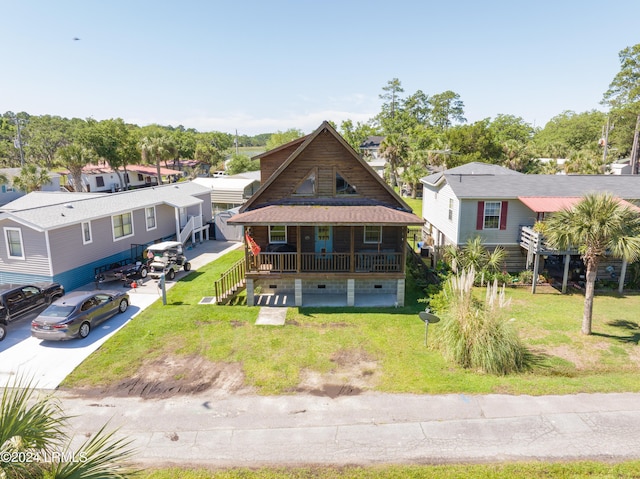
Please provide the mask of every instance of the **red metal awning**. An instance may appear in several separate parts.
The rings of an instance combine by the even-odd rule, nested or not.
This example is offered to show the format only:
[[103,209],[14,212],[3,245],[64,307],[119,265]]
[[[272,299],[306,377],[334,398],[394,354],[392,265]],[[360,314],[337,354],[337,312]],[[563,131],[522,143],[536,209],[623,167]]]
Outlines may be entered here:
[[528,197],[522,196],[517,197],[523,204],[536,213],[551,212],[556,212],[566,208],[569,208],[582,199],[581,197],[538,197],[532,196]]
[[[537,213],[557,212],[563,209],[571,208],[575,204],[583,199],[583,197],[550,197],[528,196],[519,196],[518,198],[522,203],[533,211]],[[619,199],[620,203],[639,212],[640,208],[625,200]]]

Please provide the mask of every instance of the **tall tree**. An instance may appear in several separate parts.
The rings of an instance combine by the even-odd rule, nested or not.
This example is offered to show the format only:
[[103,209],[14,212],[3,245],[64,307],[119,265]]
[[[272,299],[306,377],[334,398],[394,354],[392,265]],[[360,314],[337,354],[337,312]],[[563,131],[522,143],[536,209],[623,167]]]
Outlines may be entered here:
[[30,160],[45,166],[50,169],[53,167],[56,151],[61,147],[71,142],[70,129],[71,124],[67,119],[57,116],[43,115],[41,116],[31,116],[28,125],[24,128],[25,142],[25,153]]
[[58,149],[56,153],[56,159],[58,163],[68,169],[72,178],[74,189],[76,191],[86,191],[86,187],[82,182],[82,171],[85,166],[90,164],[95,155],[92,150],[89,149],[78,144],[71,144]]
[[542,223],[542,230],[549,244],[559,250],[567,250],[571,248],[577,248],[586,266],[586,278],[584,307],[581,332],[587,335],[592,333],[593,304],[595,293],[595,284],[599,262],[608,253],[615,257],[621,257],[632,263],[640,256],[640,213],[621,203],[619,199],[609,194],[589,194],[572,207],[557,212]]
[[432,95],[428,101],[431,111],[431,118],[434,126],[442,130],[446,130],[455,123],[461,124],[466,122],[464,115],[464,104],[460,99],[459,94],[449,90],[441,93]]
[[93,149],[97,156],[107,162],[113,171],[118,175],[121,185],[125,185],[120,168],[126,166],[128,159],[123,151],[123,147],[128,141],[131,133],[122,119],[112,119],[104,120],[99,122],[89,118],[84,125],[78,130],[77,135],[81,144],[89,148]]
[[401,101],[400,94],[404,92],[400,80],[397,78],[393,78],[382,88],[383,93],[378,96],[384,101],[382,105],[381,113],[377,116],[377,120],[383,130],[384,134],[390,134],[399,133],[401,130],[398,119],[398,112],[400,108]]
[[614,113],[618,113],[629,112],[636,116],[632,150],[631,154],[632,174],[638,174],[638,157],[640,154],[640,44],[637,44],[626,48],[619,52],[619,57],[621,65],[621,69],[615,76],[608,89],[604,94],[602,103],[609,106]]

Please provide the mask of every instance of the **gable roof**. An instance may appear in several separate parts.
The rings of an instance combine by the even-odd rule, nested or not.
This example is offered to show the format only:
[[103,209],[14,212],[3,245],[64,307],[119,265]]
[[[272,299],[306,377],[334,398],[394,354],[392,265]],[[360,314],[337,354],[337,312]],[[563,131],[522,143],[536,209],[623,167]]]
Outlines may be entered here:
[[[373,178],[393,197],[396,202],[396,206],[402,210],[411,211],[411,209],[397,194],[372,168],[336,131],[327,121],[324,121],[314,132],[306,136],[299,146],[276,170],[259,189],[243,206],[240,211],[243,212],[251,209],[254,205],[259,204],[259,200],[261,196],[278,177],[286,170],[288,166],[298,158],[301,154],[322,132],[327,131],[340,143],[348,154],[368,171]],[[266,155],[278,150],[271,150],[273,151],[263,153],[260,157]],[[293,143],[289,142],[288,147]],[[282,149],[285,145],[279,148]]]
[[104,217],[123,213],[133,210],[161,204],[165,204],[175,207],[190,207],[204,202],[194,195],[209,193],[210,189],[191,182],[181,182],[172,184],[106,194],[98,193],[80,193],[34,192],[6,205],[4,213],[0,214],[0,220],[7,218],[19,222],[39,231],[52,229]]
[[461,199],[481,199],[485,198],[506,199],[513,199],[523,196],[552,197],[581,197],[588,193],[608,192],[623,199],[640,199],[640,176],[636,175],[549,175],[523,174],[500,166],[480,163],[471,163],[423,178],[421,182],[426,185],[437,186],[445,182],[453,191],[456,196]]
[[426,177],[421,178],[421,183],[432,185],[436,185],[442,180],[448,177],[461,176],[485,176],[508,175],[522,175],[524,174],[498,165],[479,162],[471,162],[457,167],[435,173]]

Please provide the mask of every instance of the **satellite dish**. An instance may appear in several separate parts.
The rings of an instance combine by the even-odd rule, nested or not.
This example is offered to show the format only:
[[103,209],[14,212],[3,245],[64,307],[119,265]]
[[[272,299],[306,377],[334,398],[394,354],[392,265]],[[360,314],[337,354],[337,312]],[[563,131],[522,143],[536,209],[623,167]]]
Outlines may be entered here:
[[439,317],[431,313],[424,311],[419,313],[419,318],[425,322],[426,323],[434,324],[440,321]]

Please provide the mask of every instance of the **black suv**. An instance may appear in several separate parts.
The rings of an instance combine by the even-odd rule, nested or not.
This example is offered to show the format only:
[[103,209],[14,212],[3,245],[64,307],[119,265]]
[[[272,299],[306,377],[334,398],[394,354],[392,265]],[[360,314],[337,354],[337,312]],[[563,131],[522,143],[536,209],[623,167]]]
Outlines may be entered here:
[[0,284],[0,341],[2,341],[6,335],[6,327],[10,322],[22,317],[27,313],[36,311],[40,312],[48,306],[51,302],[64,295],[64,287],[58,283],[33,283],[35,284],[18,285]]

